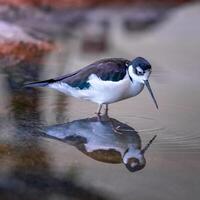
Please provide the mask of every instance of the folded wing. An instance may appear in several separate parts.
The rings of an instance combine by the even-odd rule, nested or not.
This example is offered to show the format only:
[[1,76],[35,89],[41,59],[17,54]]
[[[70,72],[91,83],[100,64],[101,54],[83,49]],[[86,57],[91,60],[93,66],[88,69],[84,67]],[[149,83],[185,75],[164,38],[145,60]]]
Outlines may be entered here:
[[89,65],[82,69],[70,74],[62,76],[52,79],[26,84],[25,87],[44,87],[54,83],[60,82],[67,83],[69,86],[82,89],[91,87],[90,86],[88,82],[90,75],[94,74],[101,79],[105,81],[118,81],[123,79],[126,74],[127,67],[130,62],[130,61],[125,59],[119,58],[111,58],[109,59],[105,59],[97,61]]

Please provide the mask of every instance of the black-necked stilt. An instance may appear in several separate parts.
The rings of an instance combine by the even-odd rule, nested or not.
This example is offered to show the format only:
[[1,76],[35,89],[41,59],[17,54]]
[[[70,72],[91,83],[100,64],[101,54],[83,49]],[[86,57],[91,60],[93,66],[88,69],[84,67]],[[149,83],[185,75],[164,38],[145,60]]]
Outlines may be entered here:
[[[146,164],[145,156],[144,155],[146,151],[155,139],[156,135],[142,148],[141,139],[138,133],[131,127],[115,119],[111,118],[112,122],[109,121],[103,122],[98,121],[96,117],[78,120],[77,120],[64,124],[54,125],[46,127],[41,131],[45,133],[44,136],[64,142],[74,146],[82,152],[93,159],[103,162],[116,164],[123,163],[129,171],[134,172],[140,170],[144,168]],[[116,134],[113,129],[113,125],[115,130],[119,126],[123,128],[120,134]]]
[[99,104],[99,107],[97,113],[99,116],[102,106],[102,105],[106,105],[106,116],[108,113],[108,105],[115,102],[138,95],[143,89],[145,84],[148,89],[157,109],[158,106],[154,96],[151,89],[148,79],[151,73],[151,66],[149,62],[145,59],[141,57],[138,57],[131,61],[126,59],[118,58],[113,58],[103,59],[95,62],[73,73],[55,78],[43,81],[31,83],[27,84],[26,87],[47,87],[55,89],[61,92],[66,94],[77,98],[89,100]]

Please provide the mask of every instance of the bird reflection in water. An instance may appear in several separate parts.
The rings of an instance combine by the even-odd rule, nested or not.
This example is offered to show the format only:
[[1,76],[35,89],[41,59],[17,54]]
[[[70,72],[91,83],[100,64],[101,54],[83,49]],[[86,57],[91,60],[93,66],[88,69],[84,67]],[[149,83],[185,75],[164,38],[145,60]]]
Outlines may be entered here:
[[[142,150],[141,143],[141,139],[137,132],[131,127],[115,119],[111,118],[111,120],[100,121],[95,117],[89,118],[77,120],[64,124],[59,125],[55,125],[49,126],[43,129],[45,136],[67,143],[74,146],[79,150],[88,156],[98,161],[115,164],[119,163],[123,163],[129,171],[134,172],[142,169],[146,166],[146,161],[144,155],[145,152],[156,137],[156,135],[150,140],[146,146]],[[114,131],[119,128],[120,126],[120,132]]]

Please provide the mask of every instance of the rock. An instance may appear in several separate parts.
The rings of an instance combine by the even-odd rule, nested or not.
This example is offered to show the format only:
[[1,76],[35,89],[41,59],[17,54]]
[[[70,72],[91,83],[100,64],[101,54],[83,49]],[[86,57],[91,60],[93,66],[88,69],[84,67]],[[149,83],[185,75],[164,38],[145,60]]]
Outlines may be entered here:
[[[48,41],[43,41],[35,38],[28,34],[20,27],[11,23],[6,22],[4,21],[0,21],[0,56],[1,64],[5,63],[10,64],[15,63],[15,65],[17,61],[27,60],[31,60],[40,58],[54,49],[54,44]],[[10,61],[7,63],[8,59]]]

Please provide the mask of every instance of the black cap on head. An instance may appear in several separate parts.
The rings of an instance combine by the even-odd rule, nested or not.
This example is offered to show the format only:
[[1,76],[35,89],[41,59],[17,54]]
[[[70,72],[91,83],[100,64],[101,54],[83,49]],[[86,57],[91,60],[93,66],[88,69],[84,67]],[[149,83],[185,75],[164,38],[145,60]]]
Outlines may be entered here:
[[138,67],[139,66],[142,70],[147,71],[145,70],[151,69],[151,65],[150,64],[147,60],[142,57],[137,57],[133,60],[132,61],[132,66],[134,67]]

